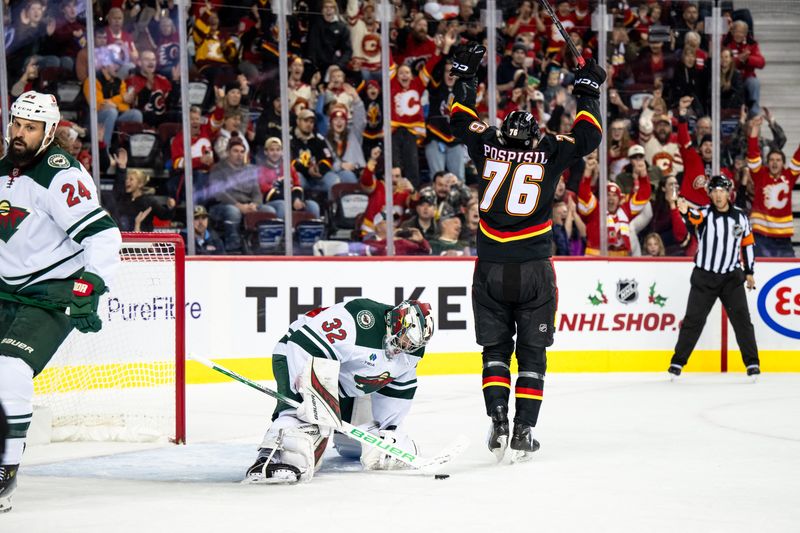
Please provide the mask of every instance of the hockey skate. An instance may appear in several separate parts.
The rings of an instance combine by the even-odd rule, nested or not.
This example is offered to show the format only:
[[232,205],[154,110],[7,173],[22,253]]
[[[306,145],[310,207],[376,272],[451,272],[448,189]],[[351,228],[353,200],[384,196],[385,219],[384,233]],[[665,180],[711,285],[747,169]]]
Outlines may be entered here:
[[681,375],[682,371],[682,366],[677,364],[671,364],[669,368],[668,367],[668,372],[670,376],[671,381],[674,381]]
[[11,497],[17,485],[17,476],[16,476],[18,465],[2,465],[0,468],[0,513],[4,513],[10,511],[12,508]]
[[758,378],[761,373],[760,366],[756,364],[757,365],[751,365],[747,366],[746,370],[747,376],[751,378],[752,382],[757,382]]
[[272,461],[275,454],[275,450],[267,449],[261,449],[258,457],[255,462],[248,470],[242,484],[292,484],[297,483],[300,479],[301,473],[299,469],[292,465],[275,462]]
[[539,442],[533,438],[532,431],[532,427],[523,423],[515,423],[513,434],[510,442],[510,446],[513,451],[512,462],[523,462],[531,460],[533,455],[540,447]]
[[491,423],[488,436],[488,448],[495,456],[498,463],[502,461],[508,444],[509,432],[508,408],[504,405],[499,405],[493,408],[491,415]]

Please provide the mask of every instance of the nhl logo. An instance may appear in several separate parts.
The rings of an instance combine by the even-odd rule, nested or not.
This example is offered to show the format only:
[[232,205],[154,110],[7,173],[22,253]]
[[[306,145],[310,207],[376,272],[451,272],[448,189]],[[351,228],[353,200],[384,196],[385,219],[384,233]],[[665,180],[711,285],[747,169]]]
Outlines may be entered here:
[[373,327],[375,323],[375,319],[373,314],[369,311],[365,310],[361,310],[356,316],[356,321],[359,326],[363,329],[369,329]]
[[617,282],[616,298],[617,296],[618,301],[624,304],[630,304],[636,302],[638,298],[638,282],[634,279],[622,279]]
[[735,224],[733,227],[733,233],[736,238],[738,238],[742,236],[744,232],[744,228],[739,224]]

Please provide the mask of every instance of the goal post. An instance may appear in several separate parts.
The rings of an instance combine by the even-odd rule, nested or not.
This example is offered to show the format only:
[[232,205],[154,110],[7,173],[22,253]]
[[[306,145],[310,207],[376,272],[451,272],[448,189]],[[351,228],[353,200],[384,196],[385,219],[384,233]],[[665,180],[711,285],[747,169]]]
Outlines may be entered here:
[[124,233],[120,253],[121,265],[109,291],[101,297],[98,308],[103,324],[101,332],[85,334],[73,330],[42,373],[34,381],[34,411],[52,419],[50,440],[150,441],[167,440],[177,443],[185,443],[185,298],[184,241],[178,233]]

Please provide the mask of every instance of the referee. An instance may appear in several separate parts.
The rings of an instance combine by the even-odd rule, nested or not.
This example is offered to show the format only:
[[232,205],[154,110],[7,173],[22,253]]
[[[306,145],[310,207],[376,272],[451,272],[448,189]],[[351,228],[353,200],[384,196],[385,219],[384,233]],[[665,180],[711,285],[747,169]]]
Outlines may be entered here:
[[[750,290],[754,289],[754,239],[747,216],[742,210],[730,203],[730,191],[733,183],[725,176],[713,176],[706,187],[712,204],[696,209],[689,209],[688,202],[683,198],[678,199],[678,207],[690,232],[694,231],[699,241],[686,312],[668,372],[676,376],[680,375],[691,354],[702,331],[711,308],[719,297],[728,314],[749,376],[760,375],[758,351],[743,284]],[[744,272],[741,266],[743,258]]]

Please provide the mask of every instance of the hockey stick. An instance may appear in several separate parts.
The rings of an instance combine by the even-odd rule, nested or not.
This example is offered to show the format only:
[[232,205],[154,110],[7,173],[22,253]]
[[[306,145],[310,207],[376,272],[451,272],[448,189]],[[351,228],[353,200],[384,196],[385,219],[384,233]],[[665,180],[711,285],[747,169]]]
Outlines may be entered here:
[[549,2],[549,0],[538,0],[556,26],[562,37],[571,51],[575,58],[579,68],[583,68],[585,64],[585,59],[581,56],[572,40],[560,21],[555,14],[552,7]]
[[[404,463],[427,474],[434,474],[439,467],[449,462],[464,451],[468,445],[468,441],[465,436],[460,436],[447,447],[431,458],[424,458],[395,446],[384,443],[383,439],[366,431],[360,429],[347,422],[342,421],[342,428],[340,432],[346,436],[362,444],[379,449]],[[276,399],[294,408],[298,408],[300,403],[278,392],[264,386],[205,358],[189,354],[189,358],[214,370]]]

